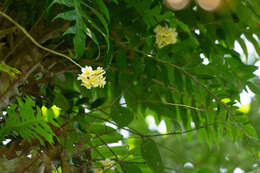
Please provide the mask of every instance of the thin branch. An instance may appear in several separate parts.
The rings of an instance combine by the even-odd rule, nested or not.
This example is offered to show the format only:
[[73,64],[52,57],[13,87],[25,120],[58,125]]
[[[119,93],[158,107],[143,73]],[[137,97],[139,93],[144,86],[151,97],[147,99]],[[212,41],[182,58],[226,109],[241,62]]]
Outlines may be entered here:
[[[166,85],[164,83],[157,79],[153,78],[152,81],[153,83],[158,85],[164,87],[164,86],[168,88],[170,90],[173,92],[180,93],[178,94],[184,95],[191,98],[192,100],[197,101],[194,97],[192,97],[188,94],[184,92],[180,91],[176,88],[175,89],[172,85],[168,84],[168,86],[165,86]],[[101,66],[103,64],[101,63],[91,61],[87,61],[87,63],[88,63]],[[124,74],[125,73],[132,75],[133,75],[133,72],[126,70],[124,70]],[[110,66],[109,69],[115,71],[119,70],[115,67]],[[147,76],[143,74],[142,76],[141,74],[141,78],[146,80]],[[203,106],[204,108],[205,106],[205,105],[201,103]],[[176,106],[180,106],[180,104],[178,105],[174,105]],[[194,108],[198,110],[200,108]],[[202,111],[202,109],[199,110]]]
[[186,161],[191,162],[195,167],[196,165],[196,163],[192,160],[191,159],[191,158],[182,158],[182,157],[184,156],[181,157],[181,154],[178,152],[174,151],[174,149],[172,148],[170,148],[161,144],[161,143],[155,141],[155,143],[163,149],[169,151],[167,152],[171,152],[176,158],[180,159],[181,158],[184,162],[188,162]]
[[96,135],[96,136],[108,149],[115,157],[116,161],[117,161],[121,168],[124,173],[127,173],[126,168],[125,170],[124,164],[123,166],[117,155],[108,145],[98,134],[92,131],[90,132]]
[[[147,54],[142,51],[138,50],[135,49],[136,52],[140,53],[146,57],[146,58],[154,60],[160,63],[165,64],[169,66],[182,72],[182,73],[190,78],[196,83],[207,91],[216,101],[219,104],[224,107],[225,110],[231,115],[232,115],[231,118],[234,122],[235,120],[232,118],[236,115],[231,110],[225,103],[221,102],[221,100],[213,93],[209,90],[207,86],[202,83],[191,74],[185,70],[181,67],[177,65],[170,63],[166,61]],[[235,125],[241,129],[243,133],[244,136],[248,137],[244,129],[241,125],[242,124],[236,123]]]
[[[155,134],[145,135],[134,129],[130,129],[119,127],[120,128],[125,130],[133,134],[138,136],[138,138],[146,138],[157,137],[164,136],[177,135],[181,135],[195,131],[196,131],[200,129],[206,128],[210,126],[213,126],[219,124],[225,124],[229,122],[213,122],[215,123],[210,123],[203,126],[202,126],[195,128],[187,130],[186,130],[179,132],[171,132],[163,134]],[[108,122],[118,127],[119,126],[115,123],[111,121],[104,118],[99,117],[91,115],[89,115],[87,116],[102,120],[106,122]],[[137,137],[133,137],[131,138],[135,138]]]
[[27,171],[33,164],[37,162],[38,159],[39,161],[40,157],[38,153],[36,156],[35,156],[31,159],[25,164],[21,166],[20,165],[16,168],[15,172],[19,173],[23,173]]
[[143,103],[157,103],[167,105],[173,106],[182,107],[189,109],[193,109],[199,111],[203,111],[202,109],[190,106],[189,105],[179,104],[172,103],[159,101],[157,100],[138,100],[134,102],[127,102],[119,104],[117,105],[126,105],[130,104]]
[[93,149],[104,159],[106,159],[104,155],[98,150],[96,146],[93,146],[91,142],[89,142],[88,145],[90,145],[91,149]]
[[145,56],[146,58],[154,60],[160,63],[165,64],[169,66],[182,72],[182,73],[190,78],[196,83],[207,91],[219,104],[223,106],[226,110],[227,111],[232,115],[234,115],[234,114],[227,106],[227,105],[220,101],[220,99],[214,94],[209,90],[207,86],[203,84],[198,80],[191,74],[185,70],[181,67],[177,65],[173,64],[161,59],[155,57],[151,55],[144,53],[146,52],[144,52],[136,49],[133,51],[135,51]]
[[[37,67],[39,63],[34,64],[31,68],[31,69],[24,73],[19,76],[19,78],[12,82],[5,91],[1,94],[0,95],[0,101],[14,88],[18,85],[20,81],[26,80],[26,78],[36,69],[36,65]],[[39,62],[51,53],[49,52],[45,52],[47,53],[43,55],[42,58],[40,58]],[[62,41],[58,43],[55,47],[55,48],[59,46],[64,42]]]
[[120,127],[115,123],[107,119],[100,117],[98,117],[93,115],[89,115],[87,116],[95,118],[101,120],[102,120],[106,122],[110,123],[118,127],[119,128],[127,131],[138,136],[143,137],[144,135],[134,129],[132,129],[128,127],[129,128]]
[[[26,38],[25,34],[21,39],[22,40],[17,41],[19,42],[17,43],[16,44],[8,53],[3,59],[3,61],[4,61],[15,52],[16,49],[23,43]],[[46,11],[45,10],[33,25],[29,31],[30,34],[33,30],[35,26],[37,26],[43,17]]]
[[70,57],[66,55],[51,49],[45,47],[38,43],[26,30],[26,29],[19,24],[9,16],[4,13],[5,12],[0,11],[0,15],[1,15],[12,23],[24,33],[28,39],[32,41],[32,43],[36,45],[39,48],[43,50],[51,53],[55,55],[63,57],[67,59],[76,65],[80,68],[82,68],[80,64],[79,64]]
[[[158,103],[167,105],[176,106],[185,107],[190,109],[194,109],[199,111],[203,111],[201,109],[186,105],[180,104],[176,104],[164,102],[162,102],[154,100],[140,100],[138,101],[132,102],[128,102],[120,104],[115,104],[111,105],[101,108],[96,108],[85,114],[80,114],[69,120],[61,126],[61,128],[72,122],[77,120],[81,117],[97,111],[100,111],[104,113],[104,110],[108,109],[112,107],[118,107],[124,105],[130,104],[145,103],[145,102],[150,103],[148,102],[153,103]],[[111,121],[104,119],[99,117],[97,118],[102,119],[108,122],[109,121],[110,123],[112,122]],[[140,132],[138,135],[141,136]],[[114,123],[112,123],[112,124],[116,124]],[[136,131],[135,134],[137,134]]]
[[186,130],[179,132],[171,132],[163,134],[159,134],[145,135],[142,137],[157,137],[164,136],[177,135],[181,135],[195,131],[196,131],[203,128],[207,128],[208,126],[212,126],[218,124],[217,122],[213,122],[215,123],[210,123],[203,126],[202,126],[195,128],[187,130]]
[[[127,155],[123,157],[120,161],[121,162],[128,158],[128,157],[136,151],[132,150],[131,152],[127,153]],[[110,165],[106,170],[105,168],[104,173],[106,172],[114,166],[116,165],[114,164]]]
[[193,109],[199,111],[203,111],[202,109],[190,106],[189,105],[179,104],[172,103],[159,101],[155,100],[137,100],[133,102],[128,102],[116,104],[111,105],[103,107],[104,108],[99,108],[101,109],[105,109],[113,107],[119,107],[117,106],[127,105],[141,103],[157,103],[161,104],[174,106],[187,108],[189,109]]
[[[166,64],[180,71],[185,75],[189,77],[196,83],[207,91],[216,101],[217,102],[224,107],[225,110],[231,115],[231,119],[235,122],[237,121],[234,118],[235,114],[231,110],[225,103],[221,102],[221,100],[213,93],[209,90],[207,86],[203,84],[191,74],[185,70],[181,67],[176,65],[155,57],[146,55],[146,57],[154,60],[161,63]],[[243,127],[240,123],[236,123],[235,125],[242,130],[244,136],[248,138],[249,138],[245,131]],[[253,141],[256,143],[259,145],[260,145],[257,141]]]
[[[116,104],[115,103],[116,101],[122,97],[121,92],[112,102],[110,105]],[[122,93],[126,92],[128,89],[129,91],[129,89],[131,85],[130,85],[122,91]]]
[[[232,115],[234,115],[234,114],[227,106],[227,105],[220,101],[220,99],[213,93],[209,90],[207,86],[203,84],[198,80],[191,74],[185,70],[181,67],[176,65],[163,60],[158,58],[152,57],[154,56],[148,56],[146,53],[146,57],[154,60],[160,63],[162,63],[170,66],[182,72],[182,73],[190,78],[196,83],[207,91],[219,104],[223,106],[226,110],[227,111]],[[139,51],[138,51],[139,53],[141,52]]]

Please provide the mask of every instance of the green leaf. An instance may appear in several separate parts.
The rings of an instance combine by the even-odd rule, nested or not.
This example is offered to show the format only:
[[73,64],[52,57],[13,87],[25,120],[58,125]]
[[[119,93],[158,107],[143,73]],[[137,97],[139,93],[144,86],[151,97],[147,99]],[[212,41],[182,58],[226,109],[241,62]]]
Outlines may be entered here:
[[48,107],[42,106],[41,110],[43,118],[46,122],[49,122],[53,125],[57,127],[59,127],[59,124],[52,119],[54,119],[59,117],[60,113],[60,108],[56,107],[58,106],[53,105],[50,109],[46,108]]
[[102,103],[103,105],[106,100],[107,99],[103,97],[101,98],[96,99],[92,104],[91,102],[91,109],[97,108],[98,107],[102,105]]
[[243,50],[243,51],[247,58],[248,56],[248,52],[247,47],[244,40],[242,38],[238,38],[237,40],[239,43],[239,44]]
[[[112,154],[110,150],[107,150],[109,149],[105,146],[101,146],[99,147],[98,147],[96,151],[97,151],[99,152],[95,152],[95,151],[91,153],[92,155],[92,157],[99,157],[101,152],[105,157],[106,158],[112,158],[114,157],[113,152]],[[114,154],[115,152],[117,156],[125,156],[128,152],[127,148],[124,146],[118,146],[114,147],[110,147],[114,152]]]
[[84,31],[87,36],[89,36],[99,47],[99,45],[98,41],[94,33],[87,27],[86,27]]
[[87,97],[82,97],[84,98],[79,98],[81,99],[77,100],[76,105],[78,106],[84,104],[88,104],[89,102],[89,98]]
[[182,91],[184,87],[183,84],[183,80],[182,75],[178,69],[175,69],[174,72],[175,83],[177,86],[177,88],[181,91]]
[[[179,107],[179,112],[183,125],[185,128],[186,130],[189,124],[187,123],[189,123],[189,119],[187,109],[183,107]],[[181,104],[185,105],[183,101],[183,98],[181,98],[180,103]]]
[[6,72],[7,73],[13,77],[17,77],[15,76],[22,73],[17,69],[7,65],[0,64],[0,71]]
[[215,171],[213,171],[209,168],[203,168],[199,169],[196,173],[211,173]]
[[100,50],[99,43],[94,33],[87,27],[85,27],[84,31],[86,35],[90,37],[94,42],[97,46],[98,48],[98,57],[97,55],[98,59],[100,55]]
[[133,119],[133,117],[134,117],[132,112],[127,108],[123,107],[113,107],[111,111],[111,116],[113,120],[114,121],[120,126],[118,127],[123,127],[128,125]]
[[[35,106],[35,102],[29,97],[25,97],[25,101],[21,100],[23,99],[17,98],[18,105],[14,104],[11,105],[7,110],[8,117],[6,118],[6,122],[2,128],[0,125],[0,140],[11,133],[14,136],[20,136],[30,142],[32,138],[35,138],[39,140],[42,145],[44,145],[44,140],[45,140],[51,144],[54,142],[52,137],[56,136],[50,127],[45,120],[45,116],[44,118],[41,113],[41,109],[37,106]],[[54,121],[52,120],[50,119],[50,121]]]
[[141,169],[135,165],[127,162],[123,162],[123,164],[122,162],[123,166],[127,171],[127,172],[132,173],[142,173]]
[[[199,128],[200,126],[200,124],[199,115],[197,111],[193,109],[189,110],[191,111],[191,115],[192,119],[195,124],[196,128]],[[195,107],[196,106],[194,101],[193,100],[192,106]]]
[[66,20],[72,21],[77,20],[78,17],[76,11],[74,10],[69,10],[71,11],[67,11],[63,13],[59,13],[53,20],[60,18]]
[[[77,30],[82,30],[86,35],[92,39],[97,46],[98,48],[98,54],[97,58],[99,58],[100,54],[100,50],[99,43],[95,35],[85,23],[84,24],[83,16],[86,17],[89,23],[92,24],[93,27],[99,31],[101,30],[94,24],[94,23],[87,13],[82,9],[79,2],[75,1],[75,7],[77,15],[81,17],[79,18],[78,19],[76,25],[77,26]],[[102,30],[101,33],[103,33]]]
[[62,170],[60,166],[57,170],[53,170],[52,173],[62,173]]
[[174,20],[179,27],[191,35],[191,32],[189,26],[184,23],[181,21],[175,18],[174,19]]
[[53,103],[53,105],[56,105],[66,111],[67,110],[70,108],[70,104],[66,98],[66,96],[65,98],[62,94],[58,93],[55,95],[55,97]]
[[186,86],[186,90],[191,96],[193,92],[192,82],[191,79],[187,76],[185,76],[186,81],[185,79]]
[[[86,47],[86,36],[84,32],[81,28],[77,26],[76,33],[73,39],[74,47],[76,53],[78,57],[80,57],[84,54]],[[78,19],[77,22],[79,22]]]
[[160,74],[159,78],[164,82],[165,87],[168,87],[169,83],[169,80],[168,71],[165,65],[159,65],[156,67],[158,67],[160,71],[159,76]]
[[67,35],[68,34],[76,34],[76,26],[72,26],[68,28],[63,34],[63,36]]
[[76,75],[72,74],[74,73],[69,72],[65,72],[64,74],[65,80],[61,80],[60,78],[55,78],[55,83],[58,87],[62,88],[62,90],[66,91],[66,97],[69,96],[69,93],[74,93],[74,94],[70,94],[75,96],[77,95],[75,94],[81,92],[80,91],[80,88],[79,83],[80,83],[77,79]]
[[49,8],[54,4],[56,3],[67,6],[68,7],[72,7],[73,5],[73,4],[72,0],[54,0],[48,8]]
[[126,68],[127,67],[126,54],[124,50],[119,50],[118,54],[115,56],[116,63],[117,67],[120,71]]
[[253,138],[257,140],[258,138],[256,131],[252,125],[251,124],[247,124],[244,126],[244,130],[247,136]]
[[115,3],[116,4],[118,4],[118,1],[116,0],[109,0]]
[[[103,16],[95,9],[85,3],[82,3],[91,10],[98,18],[103,25],[105,29],[105,33],[103,32],[101,28],[99,28],[97,24],[94,21],[85,11],[81,11],[82,14],[93,27],[94,28],[99,32],[101,33],[101,34],[105,39],[107,46],[107,52],[105,53],[108,53],[110,49],[109,32],[108,24]],[[96,43],[98,47],[99,49],[99,45]]]
[[141,151],[143,159],[145,160],[148,166],[152,169],[154,173],[165,173],[164,168],[160,154],[159,150],[158,150],[157,146],[153,140],[148,138],[145,138],[142,142],[141,147]]
[[107,126],[106,126],[103,124],[95,124],[90,127],[86,126],[84,126],[84,123],[79,122],[83,128],[85,128],[87,130],[89,129],[91,131],[95,131],[96,134],[100,134],[100,135],[104,134],[108,134],[116,131],[117,130],[111,127]]
[[110,20],[110,17],[109,12],[104,2],[102,1],[104,0],[96,0],[93,2],[97,3],[98,7],[99,7],[101,12],[105,15],[108,20]]
[[259,56],[260,56],[260,43],[254,38],[252,34],[245,34],[246,38],[253,44],[256,51]]
[[210,80],[216,78],[214,76],[206,74],[198,74],[197,77],[204,80]]
[[[113,143],[117,142],[123,138],[124,137],[120,134],[116,132],[112,132],[114,133],[111,133],[100,136],[104,142],[108,144],[109,143]],[[90,142],[95,146],[104,145],[104,143],[102,141],[101,142],[99,138],[95,138]]]
[[249,82],[247,84],[252,91],[257,94],[260,94],[260,87],[259,87],[253,83]]

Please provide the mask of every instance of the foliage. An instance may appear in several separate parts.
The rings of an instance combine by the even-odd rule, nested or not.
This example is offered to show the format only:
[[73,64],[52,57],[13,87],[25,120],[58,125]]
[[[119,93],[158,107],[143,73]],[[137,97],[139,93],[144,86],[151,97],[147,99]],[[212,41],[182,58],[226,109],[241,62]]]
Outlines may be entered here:
[[[16,104],[12,104],[6,111],[7,111],[8,117],[2,117],[5,122],[0,129],[1,142],[4,138],[9,135],[16,136],[20,136],[30,142],[32,138],[36,138],[42,143],[40,144],[44,144],[43,139],[50,143],[54,143],[53,138],[55,135],[51,128],[47,123],[51,123],[51,124],[56,127],[60,127],[59,126],[54,120],[54,112],[51,108],[49,111],[46,107],[42,107],[42,112],[38,106],[35,106],[35,102],[31,99],[27,96],[24,103],[20,98],[17,98],[18,104],[18,109],[19,111],[17,113],[17,106]],[[37,112],[33,111],[36,110]]]
[[[260,3],[256,0],[233,0],[222,9],[210,12],[199,7],[199,1],[192,2],[184,9],[177,11],[170,10],[161,0],[97,0],[93,1],[73,0],[42,0],[36,1],[9,0],[0,2],[0,63],[0,143],[0,156],[6,166],[12,160],[18,160],[15,169],[21,172],[60,172],[64,173],[75,172],[136,172],[154,173],[173,172],[220,172],[221,169],[230,172],[239,167],[248,172],[259,170],[259,120],[257,102],[260,92],[259,78],[253,73],[258,69],[254,64],[259,60],[260,50],[259,42],[260,34]],[[103,88],[83,87],[78,77],[84,67],[88,67],[96,75],[102,75],[92,69],[103,69],[98,66],[104,67],[106,84]],[[240,100],[239,94],[244,90],[249,91],[250,88],[257,96],[249,112],[241,112],[237,105]],[[146,116],[153,117],[157,125],[161,122],[165,122],[167,132],[161,133],[150,128]],[[82,71],[85,83],[97,79],[86,72]],[[252,57],[247,46],[250,42],[257,53]],[[244,52],[240,55],[234,45],[239,45]],[[5,165],[0,172],[8,172]],[[24,162],[20,160],[29,156]]]
[[2,71],[8,73],[10,75],[15,77],[17,75],[15,74],[20,74],[20,71],[7,65],[4,65],[0,64],[0,71]]

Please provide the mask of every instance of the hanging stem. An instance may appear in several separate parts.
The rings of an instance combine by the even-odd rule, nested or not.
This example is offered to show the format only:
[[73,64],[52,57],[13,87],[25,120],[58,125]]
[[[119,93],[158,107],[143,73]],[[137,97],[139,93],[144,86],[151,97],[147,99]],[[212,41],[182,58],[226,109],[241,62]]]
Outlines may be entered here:
[[5,18],[12,23],[24,33],[27,38],[31,40],[33,44],[34,44],[39,48],[43,50],[51,53],[55,55],[63,57],[67,59],[80,68],[82,68],[82,66],[75,61],[70,57],[66,55],[51,49],[45,47],[38,43],[26,30],[26,29],[19,24],[9,16],[3,12],[1,11],[0,10],[0,15],[1,15]]

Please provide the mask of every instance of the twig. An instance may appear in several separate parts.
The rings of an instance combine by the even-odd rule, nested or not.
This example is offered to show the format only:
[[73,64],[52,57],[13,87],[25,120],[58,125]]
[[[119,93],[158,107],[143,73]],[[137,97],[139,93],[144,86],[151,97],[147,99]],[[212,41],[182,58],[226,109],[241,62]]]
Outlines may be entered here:
[[[26,37],[27,36],[23,36],[19,41],[8,53],[3,59],[4,62],[8,57],[12,55],[17,48],[23,43]],[[45,10],[33,25],[29,31],[29,33],[33,31],[31,30],[33,30],[35,26],[37,26],[40,21],[43,17],[46,11]]]
[[0,11],[0,15],[1,15],[12,23],[18,28],[25,34],[27,38],[31,40],[33,44],[34,44],[39,48],[43,50],[51,53],[55,55],[63,57],[67,59],[76,65],[80,68],[82,68],[80,64],[79,64],[70,57],[66,55],[51,49],[45,47],[38,43],[26,30],[26,29],[19,24],[9,16],[4,13],[5,12]]
[[[157,100],[138,100],[134,102],[127,102],[119,104],[118,105],[126,105],[130,104],[143,103],[157,103],[167,105],[173,106],[182,107],[189,109],[193,109],[199,111],[203,111],[202,109],[190,106],[189,105],[179,104],[172,103],[159,101]],[[118,104],[114,104],[116,105]]]
[[35,157],[34,157],[29,161],[21,167],[17,167],[16,170],[17,173],[23,173],[27,171],[35,162],[38,162],[36,161],[40,159],[40,157],[38,153]]
[[[132,150],[131,152],[127,153],[127,155],[123,157],[120,161],[121,162],[128,158],[128,157],[136,151]],[[103,171],[105,172],[103,173],[105,173],[114,166],[116,165],[114,164],[111,165]]]
[[219,98],[214,94],[203,84],[198,80],[191,74],[185,70],[181,67],[176,65],[163,60],[158,58],[148,56],[150,57],[147,57],[161,63],[166,64],[180,71],[184,74],[190,78],[196,83],[206,90],[217,102],[223,106],[226,110],[227,111],[232,115],[234,115],[232,111],[230,111],[228,107],[222,102],[221,102]]
[[[137,135],[141,137],[143,137],[143,134],[142,134],[134,129],[132,129],[128,127],[129,128],[120,127],[119,128],[127,131],[133,134]],[[101,120],[102,120],[106,122],[110,123],[118,127],[119,126],[115,123],[107,119],[100,117],[98,117],[93,115],[89,115],[87,116],[95,118]],[[105,113],[107,114],[106,111]]]
[[92,133],[96,135],[96,136],[108,149],[115,157],[116,161],[117,161],[121,168],[124,173],[127,173],[126,168],[125,170],[124,164],[123,166],[117,155],[108,145],[98,134],[92,131],[91,130]]
[[199,129],[206,128],[209,126],[215,125],[219,123],[213,122],[215,123],[210,123],[203,126],[202,126],[195,128],[179,132],[171,132],[163,134],[159,134],[145,135],[142,137],[158,137],[162,136],[177,135],[182,135],[186,133],[188,133],[199,130]]
[[[18,85],[20,81],[25,80],[26,80],[27,77],[35,70],[38,63],[36,64],[34,64],[31,68],[30,70],[29,70],[25,73],[19,76],[19,78],[12,82],[5,91],[1,94],[0,95],[0,102],[4,97],[6,95],[14,88]],[[50,52],[47,52],[46,54],[42,56],[42,58],[38,61],[40,62],[44,57],[48,56]],[[58,43],[55,47],[57,47],[62,43],[64,42],[62,41]],[[1,104],[0,107],[1,109]]]
[[[186,133],[188,133],[199,130],[199,129],[206,128],[209,126],[212,126],[218,124],[225,124],[228,122],[213,122],[215,123],[210,123],[203,126],[202,126],[195,128],[187,130],[180,132],[171,132],[163,134],[155,134],[145,135],[134,129],[129,129],[120,127],[120,128],[125,130],[129,132],[138,136],[138,138],[143,138],[158,137],[163,136],[178,135],[182,135]],[[104,118],[99,117],[91,115],[89,115],[87,116],[91,117],[102,120],[106,122],[108,122],[118,127],[119,126],[115,123],[111,121]],[[136,138],[135,136],[134,138]]]

